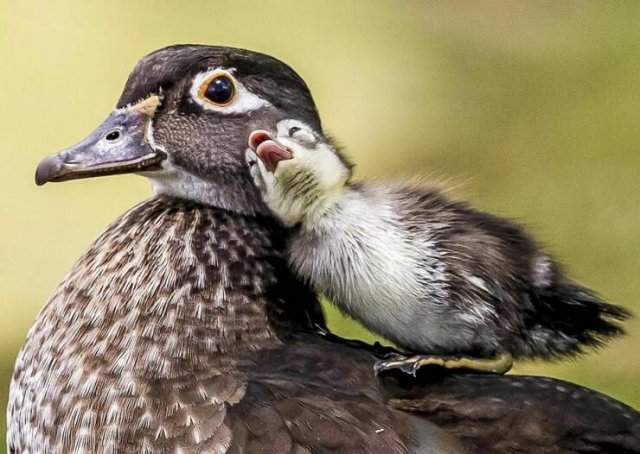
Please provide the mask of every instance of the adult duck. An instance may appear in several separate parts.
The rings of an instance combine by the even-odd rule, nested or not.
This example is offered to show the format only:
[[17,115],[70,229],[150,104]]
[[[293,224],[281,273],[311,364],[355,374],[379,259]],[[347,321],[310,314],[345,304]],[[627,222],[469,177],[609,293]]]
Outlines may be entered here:
[[320,120],[305,82],[284,63],[265,55],[232,48],[188,45],[165,48],[143,58],[134,69],[115,110],[85,141],[45,159],[36,170],[37,184],[119,173],[140,173],[150,179],[157,195],[128,211],[105,230],[65,277],[35,322],[18,357],[11,385],[8,413],[8,446],[11,453],[406,453],[635,451],[640,444],[640,417],[634,410],[593,391],[550,379],[510,376],[430,374],[423,380],[393,375],[381,380],[372,373],[375,356],[367,348],[357,348],[317,334],[323,323],[317,300],[289,271],[282,256],[285,233],[269,216],[245,166],[244,155],[249,131],[274,125],[282,118],[295,117],[320,130]]

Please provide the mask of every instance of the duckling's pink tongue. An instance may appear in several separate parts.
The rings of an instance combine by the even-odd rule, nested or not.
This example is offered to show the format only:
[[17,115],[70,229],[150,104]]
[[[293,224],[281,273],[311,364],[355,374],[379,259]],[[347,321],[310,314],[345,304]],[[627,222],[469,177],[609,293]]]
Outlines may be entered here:
[[262,161],[269,172],[274,172],[277,166],[280,161],[292,159],[293,157],[291,152],[273,140],[264,140],[256,148],[256,154]]

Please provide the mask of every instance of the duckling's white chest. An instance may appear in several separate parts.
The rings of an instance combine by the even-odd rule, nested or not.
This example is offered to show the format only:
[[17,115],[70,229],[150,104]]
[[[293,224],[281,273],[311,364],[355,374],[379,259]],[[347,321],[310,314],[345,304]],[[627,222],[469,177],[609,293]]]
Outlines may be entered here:
[[381,190],[364,192],[348,190],[335,207],[309,225],[303,226],[290,244],[290,259],[297,272],[336,304],[340,310],[360,321],[370,329],[399,344],[423,348],[432,343],[439,334],[443,312],[434,302],[447,300],[445,265],[425,230],[418,236],[409,231],[393,198]]

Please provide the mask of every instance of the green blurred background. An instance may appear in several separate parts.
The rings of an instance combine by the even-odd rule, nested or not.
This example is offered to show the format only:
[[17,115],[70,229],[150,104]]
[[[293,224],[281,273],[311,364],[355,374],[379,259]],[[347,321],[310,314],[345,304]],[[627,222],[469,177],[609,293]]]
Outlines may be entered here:
[[[145,179],[131,175],[35,187],[33,169],[42,156],[80,140],[112,110],[130,69],[141,56],[157,48],[174,43],[222,44],[253,49],[273,55],[291,64],[311,86],[327,130],[338,138],[358,165],[358,177],[402,178],[418,175],[447,180],[480,208],[523,220],[567,265],[576,279],[640,313],[640,234],[640,152],[640,2],[570,1],[473,1],[441,2],[413,1],[161,1],[57,2],[0,0],[0,321],[0,399],[4,405],[14,359],[32,321],[50,293],[76,259],[103,228],[119,214],[151,193]],[[628,322],[629,336],[596,353],[563,364],[525,364],[517,372],[552,375],[589,386],[640,407],[639,320]],[[331,326],[341,334],[372,339],[363,330],[330,311]]]

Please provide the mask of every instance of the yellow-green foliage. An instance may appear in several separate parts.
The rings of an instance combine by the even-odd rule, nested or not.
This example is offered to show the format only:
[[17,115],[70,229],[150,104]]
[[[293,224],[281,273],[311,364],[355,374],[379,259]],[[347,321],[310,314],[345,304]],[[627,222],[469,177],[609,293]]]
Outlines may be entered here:
[[[151,193],[144,179],[131,175],[34,187],[33,169],[42,156],[79,140],[111,111],[132,65],[146,52],[173,43],[225,44],[267,52],[289,62],[309,82],[327,129],[341,141],[358,165],[358,177],[396,177],[430,175],[463,184],[456,191],[480,207],[524,221],[570,269],[574,278],[640,313],[640,151],[640,2],[545,1],[539,2],[487,1],[438,2],[418,1],[198,1],[116,0],[105,2],[0,0],[0,370],[3,404],[15,355],[32,321],[54,287],[99,231],[120,213]],[[580,360],[556,365],[531,364],[519,367],[517,371],[565,378],[606,392],[635,406],[640,406],[639,321],[628,322],[629,337]],[[365,336],[360,328],[331,312],[332,326],[345,336]]]

